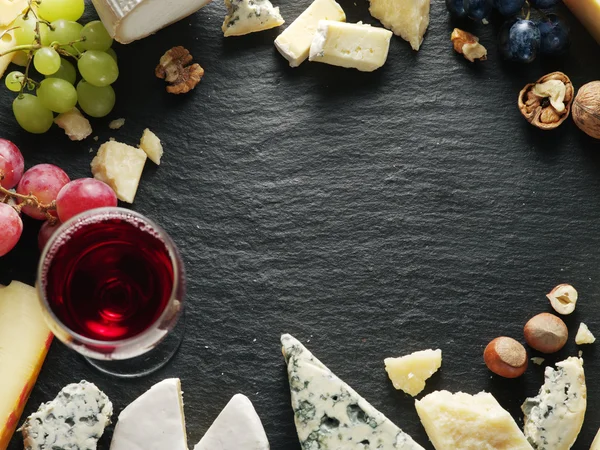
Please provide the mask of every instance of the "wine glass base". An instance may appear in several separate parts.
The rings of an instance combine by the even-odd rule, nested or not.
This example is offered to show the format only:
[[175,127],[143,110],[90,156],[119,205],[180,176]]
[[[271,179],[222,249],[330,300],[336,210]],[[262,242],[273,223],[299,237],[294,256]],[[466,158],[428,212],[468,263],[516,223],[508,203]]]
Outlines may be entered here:
[[98,370],[106,374],[121,378],[139,378],[150,374],[165,366],[172,358],[176,353],[182,342],[185,330],[185,310],[184,308],[176,325],[158,345],[148,352],[140,356],[124,360],[101,360],[85,357],[88,363]]

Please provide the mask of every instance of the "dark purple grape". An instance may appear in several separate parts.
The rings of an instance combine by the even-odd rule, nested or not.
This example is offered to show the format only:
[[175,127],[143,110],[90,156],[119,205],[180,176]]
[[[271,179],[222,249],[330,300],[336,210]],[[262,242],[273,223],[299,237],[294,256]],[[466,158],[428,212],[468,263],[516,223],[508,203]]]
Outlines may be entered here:
[[505,59],[518,62],[529,63],[535,60],[540,48],[541,40],[540,30],[532,20],[514,19],[507,22],[502,26],[499,37],[499,50]]
[[468,17],[474,20],[479,21],[487,20],[490,16],[492,12],[493,8],[493,0],[464,0],[463,6],[466,13]]
[[[546,9],[554,7],[562,1],[560,0],[529,0],[530,3],[533,7],[541,9]],[[578,1],[582,1],[584,0],[580,0]]]
[[541,41],[540,50],[542,54],[552,56],[559,55],[565,53],[570,46],[569,28],[565,21],[555,14],[548,14],[546,17],[538,22],[538,26],[541,36]]
[[525,4],[525,0],[494,0],[494,7],[498,12],[504,16],[513,16],[517,14],[521,11]]
[[467,16],[464,7],[464,0],[445,0],[447,9],[453,17],[460,18],[466,18]]

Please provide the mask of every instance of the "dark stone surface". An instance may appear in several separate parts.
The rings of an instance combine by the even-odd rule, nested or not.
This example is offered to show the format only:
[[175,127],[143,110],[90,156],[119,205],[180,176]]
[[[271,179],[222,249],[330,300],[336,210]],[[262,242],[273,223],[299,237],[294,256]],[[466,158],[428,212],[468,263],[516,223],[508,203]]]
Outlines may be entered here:
[[[179,244],[189,272],[187,302],[188,332],[180,352],[166,369],[144,379],[123,382],[96,373],[79,357],[55,341],[25,412],[29,414],[68,383],[85,379],[95,382],[113,399],[117,412],[161,378],[179,376],[184,385],[190,448],[197,442],[232,395],[240,391],[252,398],[275,450],[299,449],[289,402],[288,384],[278,342],[281,332],[292,332],[326,364],[426,448],[431,449],[409,396],[394,391],[383,369],[382,358],[431,347],[443,349],[444,367],[428,383],[425,393],[438,389],[492,392],[520,423],[522,399],[538,392],[544,370],[533,365],[520,380],[502,380],[488,373],[481,356],[484,346],[494,337],[505,334],[522,340],[522,327],[529,317],[551,308],[543,295],[559,282],[571,282],[580,290],[580,306],[567,320],[572,336],[566,349],[547,362],[578,354],[573,338],[581,319],[600,335],[600,200],[600,144],[580,132],[570,120],[555,132],[541,132],[523,121],[515,104],[520,88],[550,71],[565,70],[577,88],[599,76],[600,48],[569,14],[574,47],[564,59],[538,61],[527,67],[501,63],[494,41],[495,26],[468,25],[490,49],[489,62],[471,65],[453,52],[448,38],[453,26],[441,0],[433,0],[431,24],[421,51],[415,54],[401,38],[393,38],[387,65],[371,75],[309,62],[291,70],[272,46],[278,30],[224,40],[220,31],[225,8],[218,0],[201,12],[143,41],[117,48],[122,74],[116,85],[118,104],[108,119],[92,121],[100,142],[71,143],[57,128],[41,138],[25,134],[13,121],[7,89],[0,89],[2,136],[19,144],[29,166],[47,161],[61,165],[73,178],[89,176],[90,151],[111,136],[134,146],[147,126],[163,139],[166,151],[161,168],[148,164],[133,208],[159,222]],[[167,94],[152,70],[163,52],[174,45],[185,45],[206,70],[206,76],[192,94],[176,97]],[[38,224],[26,220],[25,237],[15,251],[0,260],[0,283],[16,279],[33,284],[38,255],[35,242]],[[600,423],[599,359],[594,345],[584,347],[590,406],[576,449],[587,449]],[[350,21],[378,22],[369,16],[367,0],[341,0]],[[289,24],[310,2],[280,0],[281,11]],[[108,130],[108,121],[122,116],[128,120],[120,131]],[[22,448],[17,436],[8,448]],[[110,429],[101,445],[108,450]]]

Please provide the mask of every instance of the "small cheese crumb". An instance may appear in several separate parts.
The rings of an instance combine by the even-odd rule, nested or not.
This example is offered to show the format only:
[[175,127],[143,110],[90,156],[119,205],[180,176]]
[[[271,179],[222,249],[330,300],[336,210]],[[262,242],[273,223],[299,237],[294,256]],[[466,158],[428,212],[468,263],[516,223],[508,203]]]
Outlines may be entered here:
[[419,351],[403,357],[395,358],[386,358],[384,362],[386,371],[395,388],[401,390],[414,397],[418,394],[425,388],[426,380],[430,378],[441,366],[442,362],[442,350],[429,350]]
[[577,333],[575,339],[577,345],[590,344],[594,343],[596,339],[587,326],[583,321],[580,325]]
[[115,130],[117,130],[124,126],[125,122],[125,120],[124,118],[120,118],[114,120],[109,123],[109,128]]
[[93,140],[97,142],[99,139],[99,137],[98,136],[94,136],[93,139]]
[[160,140],[153,132],[146,128],[143,133],[139,146],[148,156],[156,165],[160,165],[160,161],[163,154],[163,147]]
[[532,357],[531,360],[534,364],[538,365],[542,365],[544,363],[545,359],[546,358],[538,357]]
[[73,109],[65,113],[60,114],[53,120],[57,125],[64,130],[67,136],[74,141],[81,141],[88,137],[92,132],[92,128],[88,119],[82,115],[80,111],[76,108]]

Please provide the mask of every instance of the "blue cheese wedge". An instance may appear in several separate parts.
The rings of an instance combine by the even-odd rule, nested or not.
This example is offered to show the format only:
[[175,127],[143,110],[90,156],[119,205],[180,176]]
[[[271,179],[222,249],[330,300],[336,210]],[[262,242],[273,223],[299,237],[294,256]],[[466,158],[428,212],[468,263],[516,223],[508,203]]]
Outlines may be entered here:
[[255,410],[250,400],[245,396],[241,394],[237,394],[230,401],[222,411],[199,443],[195,446],[194,450],[269,450],[269,443],[260,419]]
[[524,433],[532,447],[537,450],[569,450],[575,442],[583,424],[587,403],[587,393],[582,358],[571,357],[556,364],[557,368],[547,367],[545,371],[545,382],[537,396],[526,400],[522,406],[525,417]]
[[312,42],[320,20],[328,20],[345,22],[346,18],[344,11],[338,3],[334,0],[314,0],[312,4],[275,40],[275,45],[278,51],[288,60],[291,67],[297,67],[308,58]]
[[461,392],[453,393],[446,391],[436,391],[415,402],[415,406],[420,419],[434,447],[438,450],[532,450],[532,448],[512,417],[497,401],[491,394],[484,392],[473,395]]
[[356,24],[334,21],[323,20],[319,23],[310,48],[309,60],[347,68],[353,68],[366,72],[374,71],[385,64],[388,54],[392,32],[388,30],[360,23]]
[[341,380],[316,358],[297,340],[288,333],[281,337],[283,353],[287,363],[291,394],[291,399],[299,440],[303,450],[424,450],[424,449],[358,394],[347,384]]
[[114,432],[110,450],[188,450],[180,379],[166,379],[153,386],[124,409],[121,413]]
[[228,10],[222,28],[225,37],[245,35],[250,33],[262,31],[280,26],[285,23],[281,15],[278,7],[274,7],[269,0],[224,0]]
[[24,450],[95,450],[98,442],[110,420],[113,410],[112,404],[106,395],[93,384],[82,380],[79,384],[71,384],[62,389],[55,399],[40,406],[37,412],[28,417],[21,429],[24,439]]

